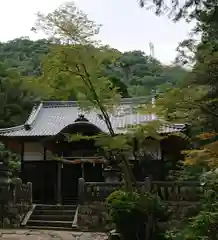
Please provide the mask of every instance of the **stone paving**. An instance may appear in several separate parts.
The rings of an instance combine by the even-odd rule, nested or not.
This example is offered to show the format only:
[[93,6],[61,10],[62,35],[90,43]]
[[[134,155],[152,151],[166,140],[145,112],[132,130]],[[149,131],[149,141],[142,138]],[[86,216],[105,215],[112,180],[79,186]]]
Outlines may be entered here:
[[1,230],[0,228],[0,240],[105,240],[107,239],[107,235],[105,233],[87,232],[60,231],[44,230]]

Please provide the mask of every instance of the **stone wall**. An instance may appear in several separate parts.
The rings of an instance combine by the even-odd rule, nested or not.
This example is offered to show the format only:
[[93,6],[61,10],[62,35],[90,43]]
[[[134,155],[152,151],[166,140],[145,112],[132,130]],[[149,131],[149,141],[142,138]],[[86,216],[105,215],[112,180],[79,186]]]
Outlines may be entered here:
[[0,227],[7,228],[19,228],[21,222],[28,211],[32,205],[32,185],[31,183],[23,184],[21,180],[22,179],[14,179],[14,180],[11,184],[5,185],[0,187]]
[[95,201],[91,202],[86,202],[82,204],[79,206],[78,217],[78,225],[81,230],[85,231],[89,230],[90,231],[106,231],[110,230],[114,228],[110,221],[109,217],[108,219],[105,203],[100,201]]
[[[79,200],[80,204],[78,214],[77,223],[79,227],[83,230],[104,231],[110,230],[114,228],[111,223],[109,217],[108,219],[105,203],[107,196],[112,192],[118,189],[121,187],[120,183],[92,182],[85,182],[84,179],[79,179]],[[138,187],[144,192],[150,191],[159,195],[160,198],[165,202],[167,202],[170,212],[171,212],[170,221],[178,221],[194,211],[197,201],[198,201],[201,190],[198,183],[194,182],[174,182],[151,181],[151,179],[148,179],[144,182],[137,182]],[[167,225],[170,223],[166,223]]]
[[29,211],[30,205],[26,204],[8,204],[4,206],[2,206],[4,209],[3,214],[1,217],[0,226],[2,226],[4,228],[19,228],[20,226],[20,224],[23,219],[28,211]]
[[[87,231],[103,231],[107,232],[115,228],[115,227],[111,222],[107,214],[107,212],[106,207],[104,202],[96,201],[92,201],[94,202],[87,202],[79,206],[78,216],[78,220],[77,224],[78,224],[80,230]],[[169,202],[168,205],[170,213],[170,217],[169,222],[162,223],[164,228],[165,227],[169,227],[169,225],[176,224],[187,216],[195,211],[196,207],[196,203],[186,202]]]

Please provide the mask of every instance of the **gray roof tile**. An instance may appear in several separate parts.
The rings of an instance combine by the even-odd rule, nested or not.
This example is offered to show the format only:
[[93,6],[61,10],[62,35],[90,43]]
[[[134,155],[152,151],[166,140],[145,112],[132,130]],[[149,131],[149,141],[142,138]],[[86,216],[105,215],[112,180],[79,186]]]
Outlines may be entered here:
[[[4,129],[0,129],[0,136],[14,137],[25,136],[52,136],[57,134],[68,125],[73,124],[76,119],[77,119],[79,114],[84,114],[87,119],[93,124],[100,128],[104,132],[109,132],[103,120],[99,116],[97,112],[92,110],[88,112],[84,111],[80,108],[76,102],[49,101],[47,102],[42,102],[38,107],[34,107],[28,119],[25,124],[15,127]],[[152,115],[143,115],[132,111],[133,107],[136,103],[142,101],[141,97],[136,99],[126,99],[122,100],[121,105],[117,110],[115,114],[111,114],[110,117],[113,127],[116,133],[121,133],[127,131],[127,125],[142,124],[152,120],[156,117]],[[168,124],[161,129],[161,132],[169,133],[170,132],[177,132],[182,130],[186,126],[183,124],[175,124],[177,125]],[[27,130],[26,126],[30,126],[30,130]]]

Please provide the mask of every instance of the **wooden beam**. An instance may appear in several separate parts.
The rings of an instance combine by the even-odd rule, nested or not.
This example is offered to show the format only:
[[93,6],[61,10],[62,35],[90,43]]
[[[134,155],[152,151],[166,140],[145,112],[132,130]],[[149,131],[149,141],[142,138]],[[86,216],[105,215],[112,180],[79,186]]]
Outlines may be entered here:
[[81,164],[82,162],[86,163],[85,162],[89,163],[89,160],[94,160],[92,161],[97,160],[95,161],[100,163],[99,164],[105,163],[108,161],[106,160],[105,159],[96,157],[97,158],[93,157],[88,158],[90,157],[85,158],[87,157],[82,157],[72,160],[68,160],[64,158],[58,157],[53,157],[52,160],[65,164],[75,164],[75,162],[73,161],[80,160],[80,163],[77,164]]

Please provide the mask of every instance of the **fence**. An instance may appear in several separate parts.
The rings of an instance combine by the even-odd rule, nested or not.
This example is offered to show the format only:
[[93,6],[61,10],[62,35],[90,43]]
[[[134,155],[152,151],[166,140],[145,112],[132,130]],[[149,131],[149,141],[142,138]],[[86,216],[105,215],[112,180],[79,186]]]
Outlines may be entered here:
[[[158,194],[160,198],[164,201],[170,202],[181,201],[186,202],[184,201],[190,202],[199,201],[199,195],[202,189],[199,182],[191,182],[187,181],[183,182],[167,181],[152,181],[151,178],[147,178],[144,182],[137,182],[135,186],[143,192],[149,192]],[[122,187],[121,183],[117,183],[95,182],[86,182],[82,177],[79,181],[79,202],[82,203],[85,201],[87,202],[98,201],[104,201],[108,195],[114,191],[119,189]]]
[[[186,182],[163,181],[154,181],[153,182],[151,178],[147,178],[144,182],[137,182],[135,187],[142,192],[146,192],[155,193],[164,201],[168,203],[169,210],[173,213],[170,216],[170,221],[161,221],[149,216],[148,220],[145,225],[146,240],[156,239],[155,235],[157,223],[160,228],[168,228],[172,221],[177,221],[177,222],[181,219],[183,219],[186,214],[192,207],[197,205],[196,203],[200,198],[200,194],[202,193],[202,189],[199,182],[192,182],[184,181]],[[107,212],[105,204],[105,201],[109,194],[116,190],[122,188],[122,183],[91,182],[87,182],[82,178],[80,178],[78,187],[79,205],[78,223],[81,229],[89,230],[91,229],[96,231],[100,229],[101,230],[107,231],[114,227],[107,220]]]
[[18,178],[14,180],[14,182],[5,186],[0,187],[0,203],[3,204],[23,204],[23,203],[31,205],[32,203],[32,183],[28,182],[27,184],[23,184],[21,179]]
[[20,226],[20,222],[28,211],[30,206],[32,205],[32,185],[31,183],[23,184],[21,179],[16,179],[10,184],[0,186],[0,227],[4,227],[9,228],[14,227],[18,227]]

